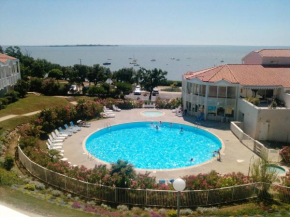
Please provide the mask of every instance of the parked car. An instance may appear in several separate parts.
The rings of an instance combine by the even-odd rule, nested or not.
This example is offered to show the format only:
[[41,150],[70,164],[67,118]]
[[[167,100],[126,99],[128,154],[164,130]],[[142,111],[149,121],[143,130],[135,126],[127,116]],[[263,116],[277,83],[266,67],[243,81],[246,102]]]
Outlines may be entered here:
[[135,87],[134,94],[135,95],[141,95],[141,89],[140,85],[138,85]]
[[70,90],[69,88],[70,92],[76,92],[77,90],[77,85],[71,85]]
[[158,94],[159,94],[159,89],[155,88],[154,88],[152,92],[152,95],[155,96]]

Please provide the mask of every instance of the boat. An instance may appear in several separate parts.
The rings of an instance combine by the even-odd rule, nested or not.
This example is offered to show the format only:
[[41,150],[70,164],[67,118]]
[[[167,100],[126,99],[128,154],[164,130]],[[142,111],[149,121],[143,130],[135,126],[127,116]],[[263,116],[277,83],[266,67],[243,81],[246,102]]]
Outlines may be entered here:
[[155,59],[151,59],[151,62],[155,62],[156,60]]
[[111,65],[111,63],[110,62],[107,62],[103,63],[103,65]]
[[139,64],[134,64],[134,66],[139,66]]
[[180,61],[180,59],[176,59],[176,61]]
[[131,61],[130,64],[137,64],[137,59],[133,59],[132,63]]
[[223,60],[219,61],[223,63],[225,61]]

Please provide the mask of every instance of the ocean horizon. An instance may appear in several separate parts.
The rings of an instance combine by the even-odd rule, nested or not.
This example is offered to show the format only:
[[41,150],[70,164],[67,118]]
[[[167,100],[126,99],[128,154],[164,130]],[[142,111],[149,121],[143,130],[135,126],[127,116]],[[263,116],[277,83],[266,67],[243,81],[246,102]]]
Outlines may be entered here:
[[[138,69],[141,67],[148,69],[158,68],[168,72],[167,78],[170,80],[181,80],[182,75],[189,71],[195,71],[219,65],[228,64],[242,64],[242,58],[252,51],[255,50],[277,48],[281,49],[290,47],[272,46],[250,46],[228,45],[99,45],[95,46],[83,45],[78,46],[74,45],[54,45],[20,46],[22,53],[26,54],[26,53],[35,58],[45,59],[53,63],[59,64],[63,66],[71,66],[82,63],[82,64],[91,66],[95,64],[103,65],[103,63],[109,62],[112,64],[104,66],[111,69],[111,71],[115,71],[124,67]],[[134,65],[129,63],[134,59],[137,59],[137,64]],[[7,48],[7,46],[3,46],[3,50]]]

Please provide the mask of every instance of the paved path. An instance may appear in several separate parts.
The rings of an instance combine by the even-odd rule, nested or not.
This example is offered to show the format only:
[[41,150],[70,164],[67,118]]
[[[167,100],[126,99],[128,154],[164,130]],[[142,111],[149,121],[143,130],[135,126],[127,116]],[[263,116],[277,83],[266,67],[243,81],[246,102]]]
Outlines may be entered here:
[[19,116],[17,115],[8,115],[0,118],[0,122],[13,118]]
[[32,213],[26,210],[23,210],[7,204],[3,202],[0,202],[0,216],[7,217],[40,217],[43,215],[37,215],[39,214]]
[[[209,121],[206,122],[202,122],[201,128],[205,129],[219,137],[223,143],[222,156],[222,161],[220,162],[215,159],[202,165],[193,166],[181,169],[161,170],[148,170],[159,179],[162,178],[164,179],[175,178],[186,175],[211,172],[209,171],[214,170],[222,174],[233,172],[242,172],[247,175],[250,161],[250,158],[254,155],[256,159],[258,156],[244,146],[232,133],[229,128],[229,123],[224,123]],[[79,165],[83,165],[89,168],[93,168],[97,164],[102,164],[103,162],[88,155],[86,150],[83,146],[84,141],[88,135],[97,130],[104,128],[109,122],[112,126],[114,125],[124,123],[140,121],[157,121],[179,123],[194,126],[194,118],[190,117],[177,117],[169,110],[157,110],[165,113],[165,115],[158,117],[146,117],[141,115],[140,112],[149,110],[143,109],[134,109],[130,110],[123,110],[116,114],[116,118],[104,119],[92,122],[90,128],[84,128],[79,132],[68,138],[64,143],[65,156],[71,164]],[[136,169],[140,172],[145,172],[144,170]]]

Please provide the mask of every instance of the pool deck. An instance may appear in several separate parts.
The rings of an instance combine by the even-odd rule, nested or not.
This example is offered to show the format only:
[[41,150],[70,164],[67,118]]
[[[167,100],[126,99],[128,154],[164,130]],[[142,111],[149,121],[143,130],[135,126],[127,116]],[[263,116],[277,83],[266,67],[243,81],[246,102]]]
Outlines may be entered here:
[[[181,177],[187,175],[210,172],[211,170],[215,170],[219,173],[224,174],[232,172],[241,172],[247,175],[251,158],[254,154],[254,160],[259,157],[243,145],[234,135],[229,128],[229,123],[225,123],[209,121],[202,121],[200,128],[208,131],[219,137],[223,144],[223,148],[221,152],[221,161],[219,161],[215,158],[212,160],[203,164],[184,168],[174,169],[148,170],[135,169],[140,172],[150,171],[152,176],[154,176],[158,179],[168,179]],[[109,125],[113,125],[132,122],[153,121],[158,121],[185,124],[191,126],[196,126],[194,123],[195,118],[190,116],[182,117],[177,117],[171,110],[159,109],[161,110],[153,109],[134,109],[130,110],[123,110],[120,112],[114,112],[117,116],[113,118],[104,119],[91,122],[91,128],[82,128],[82,130],[65,140],[63,148],[65,150],[64,155],[72,165],[83,165],[89,168],[93,168],[97,164],[103,164],[103,162],[89,155],[84,146],[85,139],[92,133]],[[160,111],[164,112],[164,115],[157,117],[147,117],[140,114],[143,111]]]

